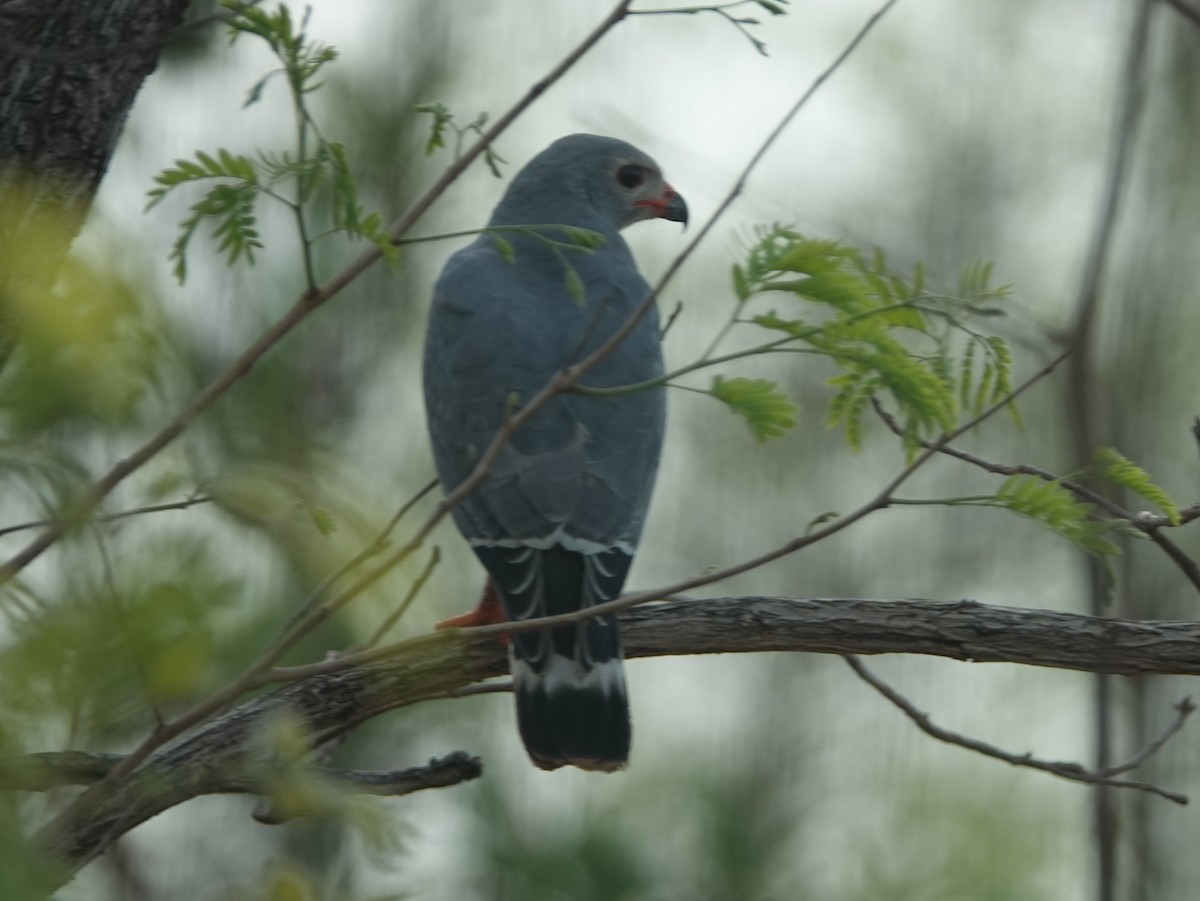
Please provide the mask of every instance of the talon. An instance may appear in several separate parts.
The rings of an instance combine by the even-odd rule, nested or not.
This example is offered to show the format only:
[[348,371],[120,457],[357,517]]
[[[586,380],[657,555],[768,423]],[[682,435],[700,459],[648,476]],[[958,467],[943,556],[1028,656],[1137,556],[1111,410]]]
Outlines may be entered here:
[[[493,580],[489,578],[485,584],[478,605],[472,610],[435,623],[435,629],[465,628],[502,623],[508,621],[495,588]],[[498,639],[503,645],[508,645],[508,635],[499,635]]]

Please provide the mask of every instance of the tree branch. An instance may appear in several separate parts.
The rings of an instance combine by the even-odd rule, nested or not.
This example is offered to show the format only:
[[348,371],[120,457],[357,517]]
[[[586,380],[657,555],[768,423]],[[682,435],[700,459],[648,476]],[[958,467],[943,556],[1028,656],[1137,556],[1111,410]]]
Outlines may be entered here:
[[[621,614],[627,657],[777,651],[847,654],[918,653],[969,661],[997,661],[1075,670],[1124,674],[1200,674],[1200,623],[1120,620],[1049,611],[990,606],[970,601],[803,599],[744,597],[703,600],[679,599],[641,606]],[[56,821],[39,836],[39,845],[65,866],[64,879],[106,849],[118,837],[156,814],[230,782],[231,774],[261,772],[263,748],[257,737],[280,715],[298,716],[313,736],[338,730],[344,722],[451,693],[507,671],[506,652],[494,637],[449,631],[427,635],[379,650],[387,655],[369,664],[331,672],[316,672],[242,705],[155,753],[139,769],[111,785],[73,821]],[[63,775],[47,776],[54,758],[34,755],[43,772],[38,785],[73,784],[103,775],[99,769],[116,765],[113,759],[89,755],[64,759]],[[19,771],[11,762],[1,772]]]
[[1005,751],[989,743],[969,737],[937,725],[928,715],[914,706],[908,699],[875,675],[855,656],[849,655],[844,658],[857,675],[903,713],[923,732],[938,740],[1020,767],[1035,769],[1072,781],[1149,792],[1181,805],[1189,804],[1187,796],[1147,782],[1116,779],[1116,775],[1134,769],[1159,750],[1171,736],[1177,733],[1194,708],[1188,698],[1177,705],[1177,717],[1163,734],[1128,763],[1100,771],[1089,770],[1075,762],[1053,761],[1036,758],[1029,753],[1019,754]]

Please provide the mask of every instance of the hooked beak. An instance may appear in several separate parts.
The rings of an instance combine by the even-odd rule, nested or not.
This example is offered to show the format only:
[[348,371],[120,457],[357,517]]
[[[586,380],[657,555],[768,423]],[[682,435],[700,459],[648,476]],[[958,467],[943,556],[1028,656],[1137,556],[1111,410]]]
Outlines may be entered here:
[[669,221],[681,222],[686,230],[688,222],[688,210],[685,200],[671,186],[664,183],[664,192],[659,199],[636,201],[635,206],[645,207],[651,210],[654,217],[663,218]]

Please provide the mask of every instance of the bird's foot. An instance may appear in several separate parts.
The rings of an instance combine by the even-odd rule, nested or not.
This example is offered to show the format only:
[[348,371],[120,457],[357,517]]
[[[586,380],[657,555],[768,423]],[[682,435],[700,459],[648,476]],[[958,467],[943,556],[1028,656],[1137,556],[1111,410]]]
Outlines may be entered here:
[[[508,621],[495,588],[493,581],[489,578],[486,583],[476,608],[466,613],[449,618],[439,622],[435,625],[435,629],[464,628],[501,623]],[[507,643],[507,636],[501,636],[502,642]]]

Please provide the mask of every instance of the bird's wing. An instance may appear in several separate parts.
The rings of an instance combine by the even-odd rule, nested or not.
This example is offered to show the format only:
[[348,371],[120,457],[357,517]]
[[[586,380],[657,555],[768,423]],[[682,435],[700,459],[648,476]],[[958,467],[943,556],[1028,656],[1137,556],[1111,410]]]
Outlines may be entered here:
[[[424,359],[426,404],[437,469],[448,491],[463,482],[518,404],[529,401],[562,367],[581,358],[615,330],[648,289],[636,270],[622,271],[623,280],[605,279],[588,270],[589,302],[580,306],[566,295],[544,298],[537,280],[512,278],[509,264],[490,251],[490,245],[477,244],[460,253],[437,282]],[[665,418],[663,391],[656,389],[609,397],[568,394],[553,398],[510,438],[483,484],[454,510],[460,528],[474,546],[545,547],[557,544],[587,553],[616,547],[631,553],[640,533],[656,471]],[[586,380],[593,385],[622,385],[648,380],[662,374],[657,319],[651,315]],[[545,280],[560,286],[561,271]]]

